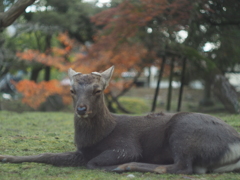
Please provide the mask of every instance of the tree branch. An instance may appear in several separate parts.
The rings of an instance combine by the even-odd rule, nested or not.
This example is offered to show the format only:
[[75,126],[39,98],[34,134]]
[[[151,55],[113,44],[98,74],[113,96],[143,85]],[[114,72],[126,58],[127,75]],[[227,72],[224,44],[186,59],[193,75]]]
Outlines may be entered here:
[[36,0],[19,0],[11,6],[7,11],[0,13],[0,28],[4,28],[12,24],[25,10],[29,5],[33,4]]
[[217,26],[222,26],[235,25],[240,25],[240,21],[229,21],[217,23],[218,22],[209,21],[210,25]]
[[118,98],[123,95],[131,89],[136,83],[141,74],[142,70],[141,70],[139,71],[138,72],[136,76],[135,76],[133,80],[128,86],[129,87],[125,87],[117,96],[114,97],[117,98]]
[[210,25],[215,26],[223,26],[234,25],[238,25],[236,26],[240,25],[240,21],[237,19],[231,20],[227,20],[218,22],[215,20],[210,20],[212,19],[205,17],[207,18],[204,18]]
[[[141,69],[134,78],[130,85],[129,86],[124,88],[118,95],[114,96],[112,92],[109,92],[108,94],[111,98],[112,102],[115,102],[119,110],[120,110],[125,113],[130,114],[132,114],[132,112],[123,107],[119,101],[118,100],[119,97],[123,95],[130,90],[137,81],[141,74],[142,70],[143,69]],[[111,102],[108,98],[108,102],[111,107]]]

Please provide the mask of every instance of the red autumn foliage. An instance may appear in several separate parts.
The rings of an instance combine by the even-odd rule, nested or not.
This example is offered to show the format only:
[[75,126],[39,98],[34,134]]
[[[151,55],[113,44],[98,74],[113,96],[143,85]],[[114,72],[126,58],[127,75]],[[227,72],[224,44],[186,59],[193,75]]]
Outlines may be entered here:
[[53,57],[52,55],[48,55],[44,53],[42,53],[36,50],[32,50],[30,49],[23,52],[18,52],[16,55],[20,58],[30,62],[36,62],[49,66],[53,66],[61,71],[66,71],[69,65],[69,63],[65,61],[66,60],[62,57],[58,57],[58,56]]
[[[75,44],[74,40],[70,39],[67,34],[68,33],[60,33],[57,39],[64,45],[64,48],[54,47],[47,51],[52,53],[43,53],[37,50],[35,50],[29,49],[23,52],[17,52],[16,56],[23,60],[31,62],[35,62],[40,63],[45,65],[54,67],[61,71],[67,71],[67,69],[71,66],[71,62],[68,61],[72,58],[74,62],[75,54],[71,52],[72,48],[76,45]],[[80,56],[79,54],[75,56]]]
[[182,26],[188,23],[191,14],[191,10],[194,6],[194,2],[189,2],[189,0],[177,0],[170,2],[166,0],[142,0],[136,1],[125,0],[120,4],[116,7],[103,11],[92,18],[92,21],[98,25],[104,25],[104,31],[100,33],[104,35],[100,37],[106,38],[105,36],[111,37],[117,43],[123,38],[127,38],[133,36],[135,36],[140,27],[146,26],[148,22],[152,21],[154,18],[161,22],[162,26],[169,26],[169,25],[178,27],[178,24]]
[[20,81],[20,82],[15,84],[17,91],[23,94],[23,97],[22,102],[26,104],[35,109],[36,109],[44,102],[45,102],[48,97],[55,94],[60,94],[62,95],[63,103],[68,104],[71,102],[71,98],[69,94],[69,89],[65,87],[60,85],[59,81],[55,80],[47,81],[49,82],[43,81],[39,83],[35,83],[34,81],[25,80]]

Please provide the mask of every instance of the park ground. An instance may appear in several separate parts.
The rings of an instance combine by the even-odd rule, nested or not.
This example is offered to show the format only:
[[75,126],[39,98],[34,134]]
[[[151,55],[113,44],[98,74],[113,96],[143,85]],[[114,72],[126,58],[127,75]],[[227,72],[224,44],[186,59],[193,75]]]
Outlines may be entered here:
[[[25,112],[21,113],[6,111],[0,111],[0,154],[11,155],[33,155],[48,152],[56,153],[70,151],[74,151],[75,147],[73,141],[73,114],[69,112]],[[120,174],[102,171],[100,170],[89,170],[83,167],[56,167],[49,165],[33,163],[12,164],[0,163],[0,180],[6,180],[35,179],[37,180],[50,179],[62,180],[60,179],[79,180],[83,179],[90,180],[114,180],[112,179],[121,180],[131,179],[152,180],[157,179],[180,180],[208,180],[212,179],[221,180],[240,180],[240,175],[236,173],[210,174],[200,175],[173,175],[167,174],[161,175],[150,173],[129,172]],[[223,113],[213,114],[213,115],[221,118],[226,122],[234,127],[240,133],[240,115],[236,115]]]

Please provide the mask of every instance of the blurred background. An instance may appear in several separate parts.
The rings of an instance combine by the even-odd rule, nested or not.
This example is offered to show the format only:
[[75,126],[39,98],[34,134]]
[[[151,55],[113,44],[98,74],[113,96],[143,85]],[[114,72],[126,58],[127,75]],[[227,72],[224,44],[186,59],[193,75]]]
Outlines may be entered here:
[[6,110],[19,112],[30,111],[72,111],[72,102],[69,91],[69,80],[67,76],[67,71],[70,67],[79,72],[88,73],[95,71],[102,72],[114,64],[115,70],[109,87],[105,92],[106,102],[111,111],[117,113],[131,113],[140,114],[150,112],[166,112],[189,111],[213,113],[218,112],[239,113],[240,73],[240,1],[234,0],[114,0],[1,0],[0,5],[0,110]]

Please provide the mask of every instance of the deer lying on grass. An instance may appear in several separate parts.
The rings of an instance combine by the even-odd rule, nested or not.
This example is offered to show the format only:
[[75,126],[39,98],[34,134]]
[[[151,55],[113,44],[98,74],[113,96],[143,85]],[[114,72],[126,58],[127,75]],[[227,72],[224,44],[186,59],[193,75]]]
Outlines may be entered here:
[[32,162],[45,163],[60,166],[86,166],[91,169],[102,169],[116,172],[133,171],[163,173],[190,174],[195,173],[223,172],[236,171],[240,170],[240,136],[233,128],[219,119],[208,115],[196,113],[186,113],[166,114],[162,113],[143,116],[131,116],[111,114],[104,103],[104,96],[103,92],[109,82],[113,72],[114,68],[112,67],[101,73],[93,72],[90,74],[77,73],[70,68],[69,75],[71,82],[71,93],[73,98],[75,114],[74,120],[75,134],[75,141],[77,148],[76,152],[56,153],[49,153],[33,156],[10,156],[4,155],[0,156],[0,161],[13,163]]

